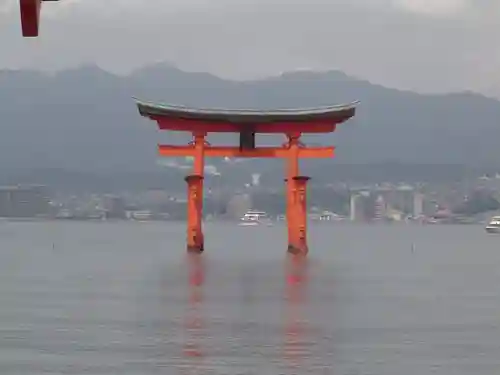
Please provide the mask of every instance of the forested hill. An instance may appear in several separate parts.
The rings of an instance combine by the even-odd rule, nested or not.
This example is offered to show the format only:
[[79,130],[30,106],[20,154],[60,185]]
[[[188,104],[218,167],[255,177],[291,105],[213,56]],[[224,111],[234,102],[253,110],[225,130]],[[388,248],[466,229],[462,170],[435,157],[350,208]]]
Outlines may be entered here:
[[[139,117],[132,96],[177,104],[204,107],[254,108],[305,107],[350,102],[357,99],[361,102],[356,118],[340,126],[335,134],[313,138],[315,143],[334,143],[337,147],[337,159],[327,163],[356,164],[387,162],[426,164],[498,165],[500,145],[500,102],[473,93],[461,93],[445,95],[422,95],[385,88],[335,71],[322,73],[295,72],[259,81],[245,82],[227,81],[205,73],[188,73],[164,63],[139,70],[128,76],[116,76],[93,66],[64,71],[51,75],[28,71],[0,71],[0,168],[56,168],[81,171],[104,170],[114,168],[118,171],[147,171],[157,169],[155,145],[168,136],[158,134],[155,124]],[[241,164],[256,168],[259,161]],[[177,136],[170,136],[175,142],[181,139]]]

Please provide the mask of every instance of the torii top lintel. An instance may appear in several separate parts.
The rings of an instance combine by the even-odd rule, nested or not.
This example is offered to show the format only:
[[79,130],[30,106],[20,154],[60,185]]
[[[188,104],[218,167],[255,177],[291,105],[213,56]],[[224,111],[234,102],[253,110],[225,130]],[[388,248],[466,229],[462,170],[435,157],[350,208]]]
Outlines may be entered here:
[[254,133],[287,133],[291,132],[308,133],[326,133],[333,132],[337,124],[344,122],[354,116],[358,102],[347,104],[324,107],[293,109],[284,109],[264,111],[254,110],[210,109],[203,109],[154,103],[141,101],[136,99],[137,106],[140,114],[157,122],[160,129],[165,130],[196,132],[239,132],[251,129]]

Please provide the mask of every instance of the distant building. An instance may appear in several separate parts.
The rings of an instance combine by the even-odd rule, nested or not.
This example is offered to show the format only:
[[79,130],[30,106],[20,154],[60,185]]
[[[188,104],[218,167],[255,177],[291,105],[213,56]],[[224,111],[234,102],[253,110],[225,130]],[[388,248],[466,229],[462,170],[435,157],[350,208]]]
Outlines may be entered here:
[[105,196],[103,204],[106,216],[106,218],[111,219],[122,219],[126,218],[126,204],[124,198],[116,196],[110,196]]
[[358,194],[352,194],[350,198],[350,220],[353,221],[362,221],[366,220],[365,200],[365,196]]
[[386,204],[384,199],[382,195],[379,195],[376,199],[374,203],[374,216],[373,218],[378,221],[384,219],[386,216]]
[[416,217],[422,216],[424,212],[424,195],[418,192],[414,192],[413,203],[413,216]]
[[388,189],[382,193],[380,192],[385,198],[386,203],[398,211],[402,212],[406,215],[413,215],[415,207],[415,194],[414,190],[411,186],[403,185],[404,186],[399,186],[394,189]]
[[50,201],[48,191],[45,186],[31,185],[26,186],[12,186],[0,187],[0,217],[23,218],[29,218],[45,216],[49,214],[50,210]]

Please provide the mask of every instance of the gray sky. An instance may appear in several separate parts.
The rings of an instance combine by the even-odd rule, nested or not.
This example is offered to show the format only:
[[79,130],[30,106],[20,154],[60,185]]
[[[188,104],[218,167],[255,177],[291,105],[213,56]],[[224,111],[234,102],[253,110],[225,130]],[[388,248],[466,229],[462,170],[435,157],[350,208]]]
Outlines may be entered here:
[[122,73],[149,63],[169,61],[187,70],[208,71],[224,77],[237,78],[256,78],[298,68],[335,69],[388,86],[423,91],[443,91],[469,89],[495,95],[500,93],[500,52],[495,41],[500,33],[500,0],[215,0],[64,0],[60,3],[48,3],[43,8],[41,37],[37,39],[22,39],[20,33],[17,0],[0,0],[0,68],[24,68],[57,69],[93,62],[107,70]]

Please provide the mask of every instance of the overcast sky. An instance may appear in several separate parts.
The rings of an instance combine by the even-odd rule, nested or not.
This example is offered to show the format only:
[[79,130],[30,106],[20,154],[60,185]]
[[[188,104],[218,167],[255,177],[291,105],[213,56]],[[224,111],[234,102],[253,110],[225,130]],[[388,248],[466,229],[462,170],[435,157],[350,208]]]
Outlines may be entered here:
[[18,0],[0,0],[0,68],[25,68],[58,69],[88,63],[95,63],[107,70],[124,73],[146,64],[167,60],[187,70],[208,71],[224,77],[237,78],[255,78],[298,68],[335,69],[388,86],[424,91],[444,91],[468,89],[490,93],[500,93],[500,49],[496,41],[500,34],[500,0],[215,0],[63,0],[59,3],[48,3],[43,6],[40,39],[23,39],[20,35]]

